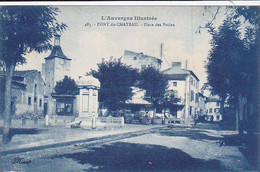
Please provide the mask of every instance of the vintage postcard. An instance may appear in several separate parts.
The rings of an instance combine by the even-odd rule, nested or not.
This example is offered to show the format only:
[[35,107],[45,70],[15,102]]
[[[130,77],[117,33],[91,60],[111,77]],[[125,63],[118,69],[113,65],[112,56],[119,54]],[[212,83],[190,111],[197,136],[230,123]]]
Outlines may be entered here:
[[199,2],[181,3],[152,1],[140,3],[136,2],[40,3],[3,3],[0,7],[0,144],[0,171],[234,171],[259,171],[259,166],[259,23],[259,2],[231,2],[227,1],[220,3]]

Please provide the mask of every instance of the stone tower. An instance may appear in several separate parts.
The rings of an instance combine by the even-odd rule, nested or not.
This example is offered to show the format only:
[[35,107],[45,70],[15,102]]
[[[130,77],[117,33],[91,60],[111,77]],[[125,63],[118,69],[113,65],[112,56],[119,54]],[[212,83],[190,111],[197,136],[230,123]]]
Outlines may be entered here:
[[45,95],[50,96],[51,92],[52,93],[57,81],[59,81],[63,79],[65,75],[70,76],[70,63],[71,59],[67,58],[64,54],[61,48],[60,43],[60,35],[55,35],[54,44],[53,48],[50,55],[49,56],[45,58],[45,64],[43,64],[43,71],[44,77],[43,77],[45,81],[46,87]]

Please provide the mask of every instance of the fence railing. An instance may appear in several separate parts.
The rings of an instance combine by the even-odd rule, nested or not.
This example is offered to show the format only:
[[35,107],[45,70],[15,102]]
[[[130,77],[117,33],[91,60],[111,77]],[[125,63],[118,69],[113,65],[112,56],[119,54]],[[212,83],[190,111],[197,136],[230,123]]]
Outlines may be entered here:
[[[104,124],[108,127],[113,126],[124,126],[124,118],[122,117],[115,117],[110,116],[106,117],[99,117],[98,116],[97,121],[99,120],[101,124],[102,123]],[[98,124],[97,125],[98,127]]]

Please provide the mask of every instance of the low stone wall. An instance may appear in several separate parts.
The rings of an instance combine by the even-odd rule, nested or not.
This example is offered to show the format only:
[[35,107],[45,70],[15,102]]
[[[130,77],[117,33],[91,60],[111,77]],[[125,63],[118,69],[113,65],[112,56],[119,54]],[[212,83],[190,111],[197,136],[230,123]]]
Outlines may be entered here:
[[75,117],[73,116],[50,116],[46,115],[45,120],[45,125],[48,126],[65,126],[69,123],[73,122],[75,119]]
[[110,117],[112,116],[106,117],[97,117],[99,118],[93,117],[76,117],[78,118],[73,117],[57,116],[49,117],[47,114],[45,119],[46,121],[45,125],[50,126],[61,126],[69,128],[72,126],[76,128],[94,129],[97,128],[107,128],[120,127],[124,126],[124,118],[122,117]]
[[101,122],[100,123],[104,125],[104,123],[106,127],[111,127],[120,126],[124,126],[124,118],[122,117],[114,117],[111,116],[107,117],[100,117],[97,119]]

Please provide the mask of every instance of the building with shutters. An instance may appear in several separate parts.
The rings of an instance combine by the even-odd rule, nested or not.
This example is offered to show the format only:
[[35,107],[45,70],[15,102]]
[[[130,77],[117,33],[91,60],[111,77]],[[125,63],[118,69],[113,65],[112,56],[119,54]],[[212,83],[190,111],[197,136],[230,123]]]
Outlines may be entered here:
[[181,66],[181,62],[172,62],[172,67],[161,72],[167,77],[168,81],[168,90],[170,90],[174,92],[175,96],[181,99],[182,100],[178,103],[183,107],[178,109],[177,114],[177,118],[180,118],[186,120],[191,119],[196,115],[197,115],[199,110],[198,106],[199,98],[199,79],[191,70],[183,69]]

